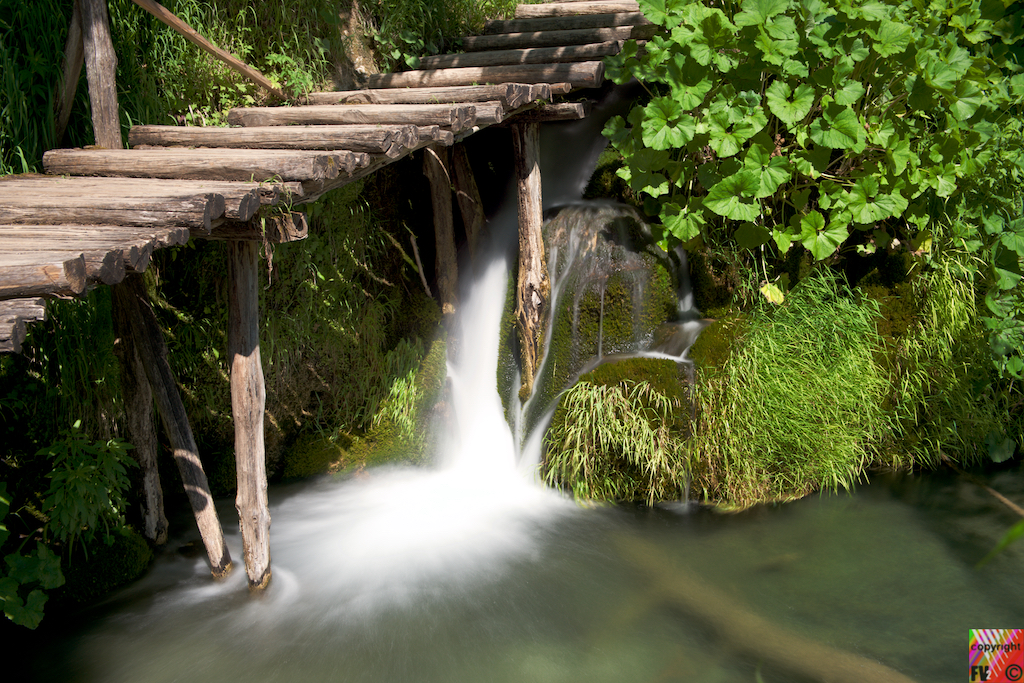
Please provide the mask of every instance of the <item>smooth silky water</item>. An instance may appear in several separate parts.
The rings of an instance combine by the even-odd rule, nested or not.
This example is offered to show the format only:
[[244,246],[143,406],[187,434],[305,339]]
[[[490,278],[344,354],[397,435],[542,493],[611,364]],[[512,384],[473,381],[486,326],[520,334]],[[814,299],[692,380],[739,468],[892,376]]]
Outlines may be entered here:
[[[179,681],[527,682],[803,681],[795,668],[757,654],[757,632],[738,638],[716,615],[721,611],[756,615],[771,630],[878,661],[921,683],[963,680],[969,628],[1018,628],[1024,621],[1023,553],[1018,543],[980,570],[973,568],[1015,519],[976,485],[946,475],[878,476],[849,494],[829,495],[726,515],[682,503],[659,508],[581,507],[533,482],[536,453],[519,453],[495,388],[499,324],[507,283],[507,262],[499,255],[481,262],[462,300],[457,358],[449,364],[454,419],[441,439],[435,468],[379,468],[343,481],[329,479],[271,488],[273,581],[263,596],[249,596],[241,566],[223,582],[211,580],[205,559],[188,559],[172,550],[199,535],[174,538],[147,576],[101,605],[60,624],[46,624],[20,654],[26,669],[17,680],[145,683]],[[220,503],[232,557],[243,557],[230,501]],[[1024,494],[1024,479],[1017,470],[997,477],[994,485],[1010,496]],[[678,595],[698,596],[697,606]]]

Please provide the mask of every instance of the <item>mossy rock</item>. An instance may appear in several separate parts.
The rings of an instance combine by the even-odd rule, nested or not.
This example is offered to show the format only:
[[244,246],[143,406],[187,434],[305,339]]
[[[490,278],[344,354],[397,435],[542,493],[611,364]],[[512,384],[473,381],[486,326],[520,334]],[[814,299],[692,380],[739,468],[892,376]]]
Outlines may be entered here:
[[281,478],[286,480],[309,477],[325,473],[336,467],[346,459],[347,454],[346,447],[351,445],[351,440],[345,437],[340,440],[318,432],[301,435],[291,446],[287,451]]
[[135,580],[144,574],[152,561],[153,553],[147,541],[136,531],[128,526],[111,532],[111,542],[108,546],[100,537],[90,541],[86,550],[76,549],[70,558],[61,563],[66,582],[55,597],[59,602],[69,604],[88,604]]
[[698,368],[704,368],[723,367],[728,360],[737,342],[742,336],[746,327],[746,316],[738,311],[732,310],[725,313],[724,317],[718,319],[703,330],[689,350],[688,355]]

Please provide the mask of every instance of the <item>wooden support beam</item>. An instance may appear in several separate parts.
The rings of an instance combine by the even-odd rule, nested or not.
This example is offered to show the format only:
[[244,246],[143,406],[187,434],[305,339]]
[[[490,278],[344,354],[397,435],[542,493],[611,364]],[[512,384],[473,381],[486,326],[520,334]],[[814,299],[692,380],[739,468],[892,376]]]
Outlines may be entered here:
[[519,252],[516,294],[516,316],[521,358],[521,380],[520,397],[524,400],[530,395],[540,359],[540,339],[544,310],[550,291],[542,234],[543,218],[539,156],[539,124],[535,123],[512,124],[519,223]]
[[172,28],[188,40],[247,79],[268,91],[272,95],[279,99],[286,99],[285,93],[278,88],[257,70],[251,67],[224,50],[215,46],[203,37],[194,29],[158,3],[152,0],[133,0],[133,2],[147,11]]
[[27,324],[46,320],[46,311],[43,298],[25,298],[0,301],[0,353],[21,353],[21,346],[25,339]]
[[606,1],[555,2],[539,4],[521,4],[517,6],[515,13],[515,19],[522,19],[538,17],[553,17],[594,14],[625,13],[635,13],[640,11],[638,2],[634,0],[612,0]]
[[84,63],[84,48],[81,11],[79,4],[80,0],[75,0],[65,48],[62,77],[54,100],[55,110],[54,124],[55,122],[54,139],[56,144],[60,144],[67,126]]
[[123,146],[121,135],[115,75],[117,61],[111,39],[106,0],[78,0],[81,12],[85,64],[88,78],[92,117],[96,146],[119,150]]
[[213,240],[250,240],[262,243],[278,244],[302,240],[308,236],[308,226],[305,214],[300,212],[288,212],[288,213],[262,217],[257,217],[247,222],[226,221],[222,223],[215,224],[210,234],[203,238]]
[[291,107],[253,107],[232,109],[228,115],[229,124],[241,126],[282,126],[295,124],[316,125],[338,125],[351,124],[368,125],[409,124],[419,126],[439,125],[456,131],[471,127],[477,122],[475,105],[422,104],[418,105],[315,105]]
[[113,319],[115,335],[114,351],[119,361],[121,372],[121,387],[127,421],[128,435],[134,448],[132,455],[142,471],[142,494],[140,498],[144,536],[155,545],[166,544],[168,533],[168,522],[165,514],[163,494],[157,461],[158,443],[153,414],[153,394],[138,346],[140,342],[136,337],[132,321],[131,304],[125,305],[133,295],[131,285],[119,284],[114,287],[115,291],[125,287],[129,290],[113,297]]
[[235,430],[235,448],[237,483],[236,508],[239,516],[245,564],[250,590],[263,590],[271,580],[269,533],[271,521],[268,505],[264,436],[265,389],[259,346],[258,278],[259,260],[259,244],[252,241],[231,241],[228,245],[228,271],[229,305],[228,352],[233,415]]
[[479,190],[464,145],[458,144],[452,148],[452,172],[453,188],[462,216],[471,258],[475,258],[479,238],[486,224],[486,219]]
[[588,100],[583,102],[558,103],[541,105],[517,115],[512,121],[516,123],[564,121],[580,120],[588,116],[592,108],[592,102]]
[[482,67],[469,67],[445,69],[410,71],[387,74],[376,74],[368,77],[368,85],[373,88],[403,88],[459,86],[483,83],[570,83],[575,87],[584,88],[599,87],[603,80],[603,62],[594,61],[562,64],[540,64]]
[[485,22],[483,34],[488,35],[510,33],[569,30],[642,25],[652,24],[640,11],[631,13],[611,13],[584,15],[577,15],[558,17],[546,17],[526,19],[500,20],[492,20]]
[[229,551],[223,539],[223,533],[192,431],[169,364],[167,346],[157,320],[150,305],[141,277],[132,276],[114,289],[115,302],[127,313],[137,341],[136,345],[164,427],[174,452],[174,458],[177,465],[208,555],[213,576],[220,577],[230,572],[232,566]]
[[553,49],[592,44],[617,43],[631,39],[643,40],[652,37],[659,29],[658,25],[650,24],[633,27],[628,26],[599,28],[538,31],[526,31],[504,34],[477,36],[468,36],[463,39],[463,48],[467,53],[494,50],[527,49]]
[[622,39],[578,45],[562,45],[554,47],[528,47],[521,49],[505,49],[430,56],[421,58],[420,69],[433,69],[463,67],[480,67],[506,65],[564,63],[594,60],[619,53],[623,45]]
[[350,91],[318,92],[311,93],[303,100],[303,104],[316,105],[341,104],[451,104],[498,101],[508,109],[515,109],[528,102],[530,84],[504,83],[495,85],[473,85],[442,87],[431,87],[400,89],[369,89]]
[[455,247],[451,189],[452,183],[448,169],[446,149],[438,145],[429,145],[424,150],[424,172],[430,183],[436,245],[436,275],[442,312],[446,321],[450,320],[458,304],[457,288],[458,282],[457,257]]

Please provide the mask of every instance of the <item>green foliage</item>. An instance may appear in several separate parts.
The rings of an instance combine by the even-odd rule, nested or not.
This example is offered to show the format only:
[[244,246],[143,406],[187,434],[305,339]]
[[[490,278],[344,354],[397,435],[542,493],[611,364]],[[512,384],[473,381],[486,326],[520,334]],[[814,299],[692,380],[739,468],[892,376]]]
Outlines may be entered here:
[[[37,542],[34,552],[22,556],[22,551],[30,539],[26,539],[17,550],[6,555],[4,559],[4,566],[0,567],[0,600],[6,617],[16,624],[32,629],[36,628],[43,617],[43,609],[48,597],[44,591],[58,587],[65,582],[61,572],[60,559],[41,542]],[[6,544],[10,535],[6,522],[11,503],[6,482],[0,482],[0,548]]]
[[126,467],[137,465],[126,453],[132,446],[117,439],[92,442],[80,431],[80,423],[76,422],[71,429],[63,432],[60,439],[36,454],[52,460],[52,469],[48,476],[50,482],[44,505],[50,517],[45,528],[49,537],[65,546],[70,551],[76,541],[90,541],[103,526],[103,539],[109,544],[113,540],[111,525],[116,529],[124,526],[124,514],[127,507],[125,497],[130,485]]
[[66,585],[53,599],[62,604],[78,605],[95,601],[119,587],[127,584],[136,579],[145,572],[153,558],[153,552],[145,538],[131,527],[122,527],[112,532],[109,543],[96,540],[81,546],[81,552],[77,552],[65,564]]
[[585,380],[577,383],[563,395],[556,417],[545,437],[546,454],[542,468],[544,480],[549,484],[570,490],[577,500],[642,501],[650,505],[659,500],[677,500],[685,497],[688,483],[686,456],[681,433],[673,427],[682,405],[678,398],[659,392],[646,381],[635,382],[627,381],[611,385],[595,384]]
[[700,424],[691,450],[694,487],[703,497],[743,506],[766,500],[798,497],[816,490],[834,490],[851,486],[866,466],[875,460],[891,436],[892,421],[885,410],[890,378],[873,360],[881,342],[875,329],[878,306],[870,300],[856,301],[851,291],[820,274],[801,281],[781,307],[765,303],[744,322],[743,331],[723,366],[703,368],[696,392]]
[[[642,199],[646,212],[660,219],[663,242],[702,237],[705,243],[757,250],[763,258],[781,259],[797,243],[820,261],[865,241],[925,243],[933,236],[961,242],[978,257],[982,291],[986,288],[991,349],[997,368],[1006,375],[1024,377],[1024,319],[1021,280],[1024,243],[1021,184],[1024,77],[1017,62],[1023,31],[1019,6],[979,0],[887,0],[866,5],[852,0],[750,0],[721,6],[694,0],[641,0],[641,10],[663,30],[640,51],[634,42],[608,61],[608,74],[619,83],[636,76],[650,91],[650,100],[608,123],[604,132],[626,160],[619,174]],[[781,296],[779,287],[765,295]]]

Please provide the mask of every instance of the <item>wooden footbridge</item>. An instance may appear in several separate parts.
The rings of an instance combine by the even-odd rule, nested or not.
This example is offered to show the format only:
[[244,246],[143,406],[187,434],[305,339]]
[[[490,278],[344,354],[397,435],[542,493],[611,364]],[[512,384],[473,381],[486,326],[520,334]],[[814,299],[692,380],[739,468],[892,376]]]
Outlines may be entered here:
[[[159,482],[155,480],[156,441],[151,410],[154,401],[171,442],[215,575],[229,572],[231,564],[194,441],[167,359],[167,350],[140,278],[154,251],[199,239],[228,240],[230,378],[235,426],[239,513],[249,585],[261,589],[270,579],[269,525],[263,443],[264,389],[259,350],[257,278],[260,244],[300,241],[307,234],[306,216],[295,208],[421,149],[432,188],[441,306],[447,315],[455,306],[455,246],[452,225],[452,188],[467,224],[466,233],[471,243],[484,217],[460,141],[482,128],[504,124],[512,127],[520,192],[520,301],[533,301],[544,290],[539,169],[536,164],[539,121],[584,118],[588,104],[558,100],[575,90],[598,87],[603,81],[602,57],[617,53],[626,39],[649,37],[654,27],[640,14],[635,0],[564,2],[518,6],[515,19],[488,22],[483,35],[463,38],[464,53],[424,58],[418,70],[369,76],[365,90],[311,93],[285,106],[242,108],[229,112],[230,128],[141,125],[130,129],[126,150],[121,137],[113,75],[115,64],[104,0],[79,0],[69,34],[63,90],[73,93],[85,61],[97,147],[50,150],[43,158],[46,175],[18,175],[0,179],[0,351],[19,353],[27,324],[45,319],[46,298],[78,296],[97,285],[114,285],[115,321],[131,438],[146,475],[146,534],[157,543],[167,536]],[[152,0],[134,0],[209,51],[216,51]],[[525,311],[520,330],[536,325],[540,313]]]

